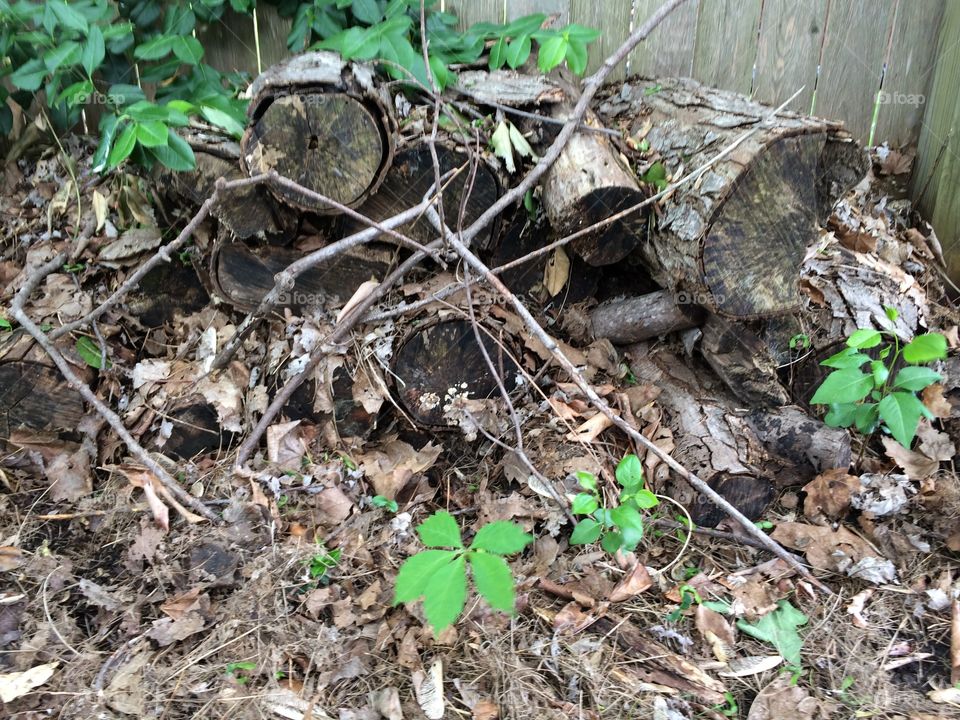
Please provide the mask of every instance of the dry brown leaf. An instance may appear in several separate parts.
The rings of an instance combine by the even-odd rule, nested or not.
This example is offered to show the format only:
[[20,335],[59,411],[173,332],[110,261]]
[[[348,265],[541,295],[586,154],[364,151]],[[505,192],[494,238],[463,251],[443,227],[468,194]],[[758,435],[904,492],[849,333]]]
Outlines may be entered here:
[[359,466],[373,486],[376,493],[388,499],[395,499],[397,492],[415,475],[423,472],[435,463],[441,451],[441,447],[428,442],[421,450],[416,450],[409,444],[394,438],[365,453],[357,454],[355,458]]
[[35,688],[45,684],[53,675],[60,663],[56,662],[35,666],[25,671],[0,674],[0,701],[8,703],[30,692]]
[[726,663],[734,647],[735,639],[733,628],[721,614],[701,604],[697,604],[695,612],[695,623],[698,630],[710,646],[717,660]]
[[271,425],[267,429],[267,455],[269,462],[273,463],[285,470],[298,470],[301,466],[301,460],[306,452],[306,445],[298,429],[301,422],[300,419],[288,422]]
[[203,630],[206,622],[198,613],[192,612],[180,619],[162,618],[153,621],[151,629],[146,632],[146,636],[154,640],[161,646],[167,646],[184,639]]
[[884,446],[886,455],[892,459],[898,466],[902,468],[911,480],[920,480],[930,476],[939,468],[939,462],[921,453],[907,449],[891,438],[883,437],[882,442]]
[[870,626],[862,614],[868,601],[875,591],[873,588],[867,588],[854,596],[845,611],[852,616],[852,622],[855,627],[862,628],[866,628]]
[[45,469],[47,478],[51,483],[50,491],[52,499],[56,501],[75,501],[91,493],[93,489],[93,475],[90,465],[90,455],[85,448],[81,447],[72,453],[61,453],[48,463]]
[[351,513],[353,506],[352,500],[344,494],[339,487],[333,486],[326,488],[316,496],[316,504],[320,514],[320,519],[323,524],[329,526],[337,525],[345,520]]
[[925,455],[933,460],[941,462],[950,462],[956,453],[956,447],[950,436],[943,432],[937,430],[930,425],[928,421],[923,420],[918,428],[917,435],[920,441],[918,449]]
[[926,407],[935,417],[942,418],[949,418],[952,413],[952,405],[944,396],[944,385],[937,383],[924,388],[921,394],[923,403]]
[[437,659],[432,664],[427,674],[419,670],[412,672],[412,678],[416,699],[425,716],[430,720],[440,720],[444,717],[445,707],[443,688],[443,667],[441,659]]
[[599,412],[578,426],[573,432],[569,433],[564,437],[568,440],[591,443],[605,430],[613,425],[612,420],[603,413]]
[[19,568],[24,562],[24,558],[22,552],[19,548],[12,546],[0,546],[0,572],[8,572]]
[[357,289],[338,314],[336,321],[338,324],[356,307],[371,295],[379,285],[379,281],[373,280],[367,280],[360,284]]
[[372,692],[372,704],[377,712],[381,715],[384,720],[403,720],[404,716],[397,687],[388,687]]
[[566,285],[569,278],[570,266],[570,260],[563,247],[558,247],[551,255],[546,265],[544,273],[544,286],[552,298],[560,293]]
[[859,478],[849,474],[844,467],[824,471],[802,489],[807,494],[804,503],[804,515],[809,518],[816,519],[825,516],[830,519],[838,519],[847,513],[850,507],[850,499],[852,494],[860,491],[861,485]]
[[653,585],[653,581],[643,563],[637,562],[633,568],[613,589],[608,596],[609,602],[621,602],[631,598],[645,591]]
[[788,522],[780,522],[770,536],[775,540],[786,546],[804,553],[809,561],[815,568],[834,571],[844,571],[854,564],[868,557],[876,557],[875,553],[868,543],[843,526],[834,531],[830,527]]
[[[789,676],[781,676],[761,690],[750,707],[747,720],[782,720],[787,717],[793,720],[812,720],[819,715],[822,709],[819,701],[810,695],[806,689],[798,685],[792,685]],[[823,712],[822,717],[829,717],[829,712]]]
[[731,659],[728,664],[728,670],[717,672],[722,677],[729,677],[736,678],[757,675],[777,667],[785,661],[780,655],[773,655],[771,656],[749,656]]
[[498,706],[489,700],[481,700],[473,706],[472,710],[473,720],[497,720],[500,716]]
[[571,601],[557,612],[553,619],[553,625],[555,630],[559,633],[564,634],[575,635],[591,625],[596,621],[596,617],[592,614],[585,612],[579,603],[575,601]]

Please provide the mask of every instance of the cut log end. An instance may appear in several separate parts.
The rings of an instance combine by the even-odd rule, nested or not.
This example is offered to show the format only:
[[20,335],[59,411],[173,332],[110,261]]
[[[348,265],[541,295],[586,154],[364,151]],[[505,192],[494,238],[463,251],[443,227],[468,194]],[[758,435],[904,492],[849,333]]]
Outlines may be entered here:
[[[382,125],[362,101],[342,93],[314,93],[277,97],[259,115],[248,130],[243,142],[243,161],[248,172],[253,175],[273,170],[307,188],[345,205],[352,206],[358,204],[374,189],[381,174],[388,154],[387,141]],[[304,209],[319,212],[332,212],[330,207],[282,187],[273,187],[272,191],[282,200]]]
[[728,199],[720,205],[703,242],[703,275],[717,312],[730,317],[756,317],[782,314],[795,308],[799,298],[797,269],[802,261],[806,247],[815,239],[818,225],[816,189],[819,157],[824,138],[818,134],[778,139],[766,146],[764,152],[753,159],[748,170],[731,189]]
[[[496,396],[498,392],[496,381],[481,351],[471,322],[464,320],[451,320],[432,325],[416,333],[403,344],[394,361],[393,370],[397,379],[400,398],[412,417],[424,425],[445,425],[444,406],[449,404],[453,396],[465,396],[471,399],[483,399]],[[513,387],[518,368],[511,356],[491,338],[484,335],[484,346],[508,389]]]

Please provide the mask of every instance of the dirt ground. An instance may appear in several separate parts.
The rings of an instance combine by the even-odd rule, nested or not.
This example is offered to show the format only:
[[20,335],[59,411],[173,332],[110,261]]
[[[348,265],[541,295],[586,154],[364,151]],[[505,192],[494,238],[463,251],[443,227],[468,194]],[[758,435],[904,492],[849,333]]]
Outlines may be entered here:
[[[954,464],[960,406],[954,362],[945,366],[938,417],[929,427],[931,441],[952,448],[942,459],[898,470],[877,441],[865,449],[861,471],[890,481],[874,492],[884,499],[903,497],[892,513],[857,509],[849,501],[870,491],[826,472],[813,486],[784,488],[762,518],[775,533],[793,533],[793,547],[834,594],[826,595],[725,525],[712,534],[683,532],[676,508],[665,502],[647,515],[647,531],[634,556],[611,557],[595,546],[569,546],[569,520],[498,445],[451,430],[412,430],[398,414],[354,446],[331,447],[322,430],[303,422],[277,426],[265,451],[236,473],[229,449],[169,465],[184,487],[223,517],[222,525],[201,522],[148,492],[117,438],[91,413],[76,429],[13,434],[6,442],[0,499],[0,688],[4,690],[3,716],[13,718],[327,718],[364,720],[410,718],[538,719],[607,718],[960,718],[960,695],[950,676],[960,670],[960,609],[957,604],[960,540],[960,485]],[[166,208],[150,182],[128,175],[71,180],[54,148],[27,154],[5,170],[2,276],[9,298],[28,272],[77,234],[105,197],[106,221],[93,235],[81,270],[52,275],[28,308],[39,321],[68,321],[88,310],[91,295],[113,286],[136,266],[137,255],[109,264],[94,258],[126,228],[179,229],[191,211]],[[453,513],[467,536],[492,519],[517,521],[537,540],[510,564],[517,582],[517,612],[505,616],[470,594],[464,618],[435,638],[418,603],[393,606],[394,580],[401,562],[421,548],[413,527],[438,508]],[[114,362],[93,385],[147,442],[164,422],[152,402],[163,383],[135,382],[142,362],[192,362],[206,329],[223,339],[242,315],[212,304],[148,330],[125,304],[100,323]],[[243,396],[243,407],[230,420],[241,437],[279,371],[269,358],[303,356],[306,329],[331,320],[288,317],[255,333],[239,356],[229,390]],[[564,429],[535,397],[527,401],[529,440],[547,475],[560,480],[575,464],[565,456]],[[860,235],[897,247],[910,245],[899,215],[874,201],[856,209]],[[573,459],[591,462],[607,485],[620,458],[637,449],[611,430],[577,446]],[[903,272],[921,278],[931,318],[956,343],[956,311],[926,263],[913,256]],[[630,373],[598,369],[592,382],[612,398],[631,387]],[[803,621],[773,627],[772,643],[743,630],[799,611]],[[653,397],[640,421],[645,431],[669,425]],[[574,393],[566,396],[575,426],[588,419]],[[796,636],[802,643],[795,665],[782,657]],[[850,563],[866,558],[873,571],[850,575]],[[204,253],[204,233],[198,235],[194,259]],[[395,496],[396,509],[371,499]],[[78,157],[90,150],[77,141],[71,147]]]

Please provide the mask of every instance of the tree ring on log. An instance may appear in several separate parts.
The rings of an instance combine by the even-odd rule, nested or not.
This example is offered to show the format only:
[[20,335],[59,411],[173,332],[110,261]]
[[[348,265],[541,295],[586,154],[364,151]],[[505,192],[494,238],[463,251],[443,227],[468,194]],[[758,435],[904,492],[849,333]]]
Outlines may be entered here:
[[[750,475],[730,474],[723,473],[715,476],[708,481],[708,485],[735,507],[751,521],[759,520],[774,498],[775,490],[772,484],[767,480]],[[698,493],[688,509],[694,524],[704,527],[715,527],[727,517],[726,513],[705,496]]]
[[[272,246],[253,247],[244,242],[232,241],[226,236],[221,236],[211,256],[210,280],[216,294],[239,310],[250,311],[257,307],[262,299],[275,285],[275,275],[307,253],[291,248]],[[299,309],[337,300],[346,302],[362,283],[373,278],[382,279],[392,264],[393,254],[386,248],[366,246],[346,251],[327,261],[305,271],[297,278],[293,289],[280,299],[279,306]]]
[[0,414],[0,438],[8,439],[17,428],[24,427],[37,431],[76,430],[85,412],[83,402],[79,392],[70,387],[56,368],[32,361],[17,361],[0,363],[0,401],[4,410]]
[[[311,92],[281,96],[260,104],[243,139],[241,156],[245,169],[251,176],[273,170],[308,189],[351,207],[358,205],[376,188],[384,173],[390,157],[390,142],[383,124],[365,102],[348,94],[331,92]],[[270,189],[280,200],[305,210],[323,213],[336,213],[335,208],[314,201],[302,194],[271,184]]]
[[[441,175],[460,169],[456,177],[447,180],[442,187],[444,219],[448,227],[455,231],[458,227],[461,207],[463,202],[463,227],[468,227],[499,198],[501,183],[486,161],[478,159],[475,173],[471,173],[469,156],[459,148],[437,142],[436,147]],[[420,203],[435,183],[435,173],[429,145],[426,141],[418,141],[397,152],[392,164],[378,190],[365,201],[358,211],[370,219],[381,222],[404,210]],[[427,218],[421,218],[412,223],[400,227],[396,230],[422,243],[431,242],[438,234]],[[497,237],[499,218],[496,218],[474,242],[483,250],[493,245],[492,239]],[[351,221],[345,235],[367,226],[361,223]],[[382,237],[387,242],[391,241],[389,237]]]
[[[397,384],[397,393],[403,405],[417,422],[430,426],[448,426],[444,416],[445,407],[457,397],[466,397],[472,400],[499,397],[498,385],[482,353],[472,324],[469,320],[455,319],[436,322],[418,328],[401,346],[395,357],[392,368]],[[496,331],[481,324],[480,329],[484,347],[508,391],[516,386],[515,380],[520,370],[508,344],[495,339]]]
[[826,138],[822,133],[779,138],[768,144],[731,186],[725,201],[718,203],[702,242],[701,262],[704,281],[718,313],[730,317],[744,317],[783,312],[799,305],[799,267],[810,239],[815,236],[818,224],[816,191],[819,157]]

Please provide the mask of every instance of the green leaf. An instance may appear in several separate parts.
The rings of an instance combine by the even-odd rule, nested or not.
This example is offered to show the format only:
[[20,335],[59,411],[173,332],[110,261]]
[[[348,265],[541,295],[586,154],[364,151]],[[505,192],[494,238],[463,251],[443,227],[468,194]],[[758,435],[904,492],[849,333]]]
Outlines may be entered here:
[[643,523],[643,519],[638,510],[631,506],[624,504],[612,509],[611,512],[611,518],[623,537],[623,544],[629,550],[633,550],[642,539],[644,530]]
[[[77,352],[81,359],[91,367],[97,369],[101,369],[101,349],[95,341],[88,337],[82,336],[77,341],[75,346]],[[107,367],[109,368],[111,364],[108,358]]]
[[62,0],[50,0],[47,5],[56,17],[60,24],[70,29],[84,33],[88,33],[88,25],[87,21],[81,13],[68,5]]
[[876,330],[869,327],[864,329],[859,329],[852,333],[845,343],[849,347],[859,349],[864,349],[874,347],[882,342],[882,334]]
[[452,562],[458,555],[457,551],[443,550],[424,550],[410,557],[402,564],[396,579],[393,605],[414,601],[423,595],[430,579],[438,572],[440,568]]
[[113,114],[108,113],[103,115],[99,123],[100,137],[100,141],[92,159],[92,171],[99,173],[107,169],[106,165],[108,154],[111,148],[117,130],[120,124],[117,116]]
[[350,6],[353,16],[365,24],[372,25],[379,22],[384,17],[376,0],[353,0]]
[[624,538],[619,532],[608,532],[603,535],[600,542],[602,549],[610,554],[614,554],[624,546]]
[[595,492],[597,491],[597,479],[594,474],[584,471],[577,471],[575,475],[580,486],[581,487],[587,490]]
[[188,35],[175,38],[172,47],[173,52],[178,59],[185,64],[192,65],[198,65],[203,56],[204,50],[200,42],[194,36]]
[[509,37],[515,37],[523,35],[531,35],[539,31],[547,16],[542,13],[536,13],[523,16],[514,20],[503,28],[503,35]]
[[868,355],[861,353],[855,348],[848,347],[819,363],[824,366],[841,369],[858,368],[871,359]]
[[428,581],[424,591],[423,610],[436,635],[449,626],[459,617],[465,605],[467,584],[465,570],[466,560],[461,554],[450,563],[440,566]]
[[105,47],[103,34],[99,26],[93,25],[82,48],[81,59],[81,63],[88,75],[92,76],[95,71],[101,64],[105,57]]
[[570,542],[571,545],[588,544],[595,542],[600,536],[602,528],[600,524],[596,521],[591,519],[585,519],[578,522],[571,535]]
[[507,47],[506,52],[506,56],[507,64],[512,68],[517,68],[527,61],[531,52],[532,42],[530,35],[521,35],[510,42]]
[[120,134],[109,153],[107,160],[107,167],[112,168],[116,167],[130,155],[136,142],[136,125],[132,123],[128,123]]
[[600,30],[573,23],[563,28],[563,32],[569,39],[578,41],[585,44],[592,42],[601,36]]
[[494,521],[483,526],[476,534],[470,547],[474,549],[480,549],[501,555],[506,555],[521,552],[533,539],[532,535],[525,532],[522,527],[514,523],[506,521]]
[[431,54],[429,57],[429,64],[430,70],[438,89],[443,90],[448,86],[451,78],[451,73],[448,68],[446,63],[441,57]]
[[42,58],[35,58],[28,61],[15,70],[10,76],[10,80],[14,86],[20,89],[32,92],[38,90],[47,74],[47,70]]
[[855,423],[856,411],[859,406],[855,403],[834,403],[830,405],[830,409],[824,418],[824,423],[833,428],[848,427]]
[[546,40],[540,47],[538,53],[538,67],[540,71],[545,73],[560,65],[563,61],[567,53],[568,45],[568,40],[561,35],[557,35]]
[[874,387],[873,377],[854,368],[833,371],[819,387],[810,401],[813,404],[826,404],[856,402],[867,396]]
[[862,434],[867,435],[875,431],[879,420],[879,409],[877,403],[866,403],[856,406],[854,417],[854,423],[857,428]]
[[659,161],[653,163],[641,177],[641,181],[654,185],[658,191],[664,190],[668,185],[666,167]]
[[196,165],[195,157],[188,143],[171,129],[168,128],[167,144],[149,149],[150,154],[165,166],[175,171],[181,172],[193,169]]
[[640,489],[632,496],[637,505],[641,509],[647,509],[655,507],[659,504],[659,500],[654,493],[646,489]]
[[883,362],[878,360],[879,361],[871,361],[870,365],[871,367],[871,373],[874,379],[874,382],[877,387],[882,387],[886,381],[889,375],[889,370]]
[[920,417],[923,413],[924,407],[922,403],[912,392],[893,392],[879,401],[879,416],[893,436],[900,444],[909,449],[913,441]]
[[136,133],[138,142],[145,147],[156,147],[166,145],[168,141],[168,129],[164,123],[160,121],[148,121],[136,123]]
[[893,383],[894,387],[897,387],[912,391],[920,391],[934,383],[939,382],[943,379],[941,375],[929,368],[912,366],[908,366],[901,369],[897,374]]
[[618,463],[615,473],[616,480],[624,488],[630,490],[638,489],[643,483],[643,472],[641,463],[638,457],[634,454],[628,454]]
[[491,136],[490,143],[495,155],[503,160],[509,174],[516,172],[516,167],[513,155],[513,148],[510,139],[510,132],[506,121],[501,121]]
[[937,360],[945,359],[947,352],[947,344],[945,335],[937,333],[930,333],[917,336],[903,348],[903,356],[906,361],[914,364],[931,362]]
[[566,55],[566,61],[568,66],[573,73],[577,75],[583,75],[586,69],[588,61],[588,52],[585,44],[571,38],[568,44]]
[[504,559],[500,556],[487,553],[475,552],[468,554],[474,581],[478,592],[488,603],[493,608],[510,613],[514,612],[515,596],[514,583],[510,568]]
[[145,100],[145,95],[142,89],[135,85],[121,84],[113,84],[108,91],[108,97],[111,102],[123,107],[129,106]]
[[161,35],[145,43],[138,45],[134,51],[134,57],[139,60],[156,60],[161,59],[169,55],[178,36],[171,36]]
[[204,105],[200,110],[201,115],[212,124],[218,126],[237,138],[241,137],[244,131],[244,126],[240,123],[229,113],[216,108]]
[[507,42],[505,37],[500,37],[491,48],[489,55],[489,69],[494,70],[502,68],[506,62],[506,54]]
[[750,623],[742,619],[737,621],[737,627],[742,631],[762,641],[770,643],[790,665],[801,666],[802,639],[796,629],[808,623],[808,618],[801,612],[795,608],[787,600],[780,600],[778,604],[778,609],[763,616],[755,623]]
[[591,515],[599,506],[598,500],[594,495],[587,493],[581,493],[576,495],[571,505],[571,512],[576,515]]
[[81,47],[79,43],[73,41],[69,41],[56,46],[48,51],[43,56],[44,64],[49,72],[54,72],[61,67],[68,67],[78,64],[81,58]]
[[884,305],[884,309],[886,316],[891,322],[895,322],[899,316],[899,312],[893,307]]
[[463,547],[460,529],[454,517],[445,511],[438,511],[424,520],[416,529],[418,535],[425,546],[430,547],[450,547],[459,548]]

